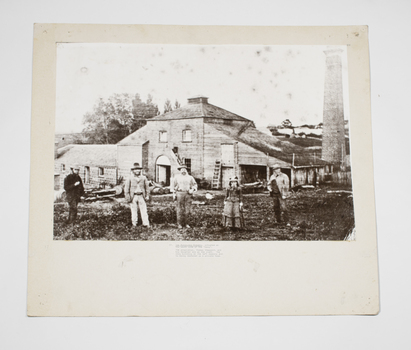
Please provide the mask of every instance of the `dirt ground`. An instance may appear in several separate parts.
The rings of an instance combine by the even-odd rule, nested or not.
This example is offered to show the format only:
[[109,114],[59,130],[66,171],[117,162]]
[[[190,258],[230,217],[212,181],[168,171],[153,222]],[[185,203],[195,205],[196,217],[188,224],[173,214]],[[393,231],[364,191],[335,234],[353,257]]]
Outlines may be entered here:
[[54,239],[59,240],[153,240],[222,241],[244,240],[248,241],[257,240],[343,240],[354,230],[353,198],[347,188],[329,187],[312,188],[293,192],[287,200],[289,215],[289,226],[275,223],[272,200],[267,193],[244,194],[244,215],[246,228],[236,232],[223,227],[221,223],[223,207],[224,191],[212,191],[214,198],[208,201],[205,198],[205,191],[197,192],[193,201],[190,228],[177,229],[175,206],[171,195],[152,196],[148,207],[148,211],[151,227],[147,229],[140,226],[133,228],[131,224],[131,218],[129,206],[122,198],[111,200],[92,202],[83,202],[79,204],[79,216],[75,224],[66,224],[68,209],[67,203],[55,203],[54,210]]

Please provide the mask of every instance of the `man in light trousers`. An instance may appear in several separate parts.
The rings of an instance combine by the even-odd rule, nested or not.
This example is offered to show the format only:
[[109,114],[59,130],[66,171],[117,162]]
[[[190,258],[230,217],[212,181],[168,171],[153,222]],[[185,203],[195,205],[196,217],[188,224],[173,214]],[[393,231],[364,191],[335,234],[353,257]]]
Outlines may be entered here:
[[136,228],[138,221],[138,215],[137,208],[139,208],[141,216],[142,222],[143,227],[149,227],[149,221],[147,211],[147,205],[146,203],[149,199],[149,184],[147,179],[142,173],[142,168],[138,163],[134,163],[134,165],[131,169],[132,173],[130,177],[126,181],[124,190],[126,200],[130,203],[132,224]]
[[288,214],[286,204],[286,199],[289,194],[289,179],[287,175],[281,172],[281,167],[277,164],[272,167],[273,173],[270,178],[267,187],[270,193],[270,195],[273,199],[273,203],[275,216],[277,223],[285,222],[288,226]]
[[178,228],[186,227],[189,228],[188,221],[191,209],[192,197],[193,193],[197,191],[197,184],[195,180],[192,176],[188,174],[186,165],[182,165],[177,168],[181,172],[175,176],[173,180],[173,199],[178,201],[176,207],[177,213],[177,220]]

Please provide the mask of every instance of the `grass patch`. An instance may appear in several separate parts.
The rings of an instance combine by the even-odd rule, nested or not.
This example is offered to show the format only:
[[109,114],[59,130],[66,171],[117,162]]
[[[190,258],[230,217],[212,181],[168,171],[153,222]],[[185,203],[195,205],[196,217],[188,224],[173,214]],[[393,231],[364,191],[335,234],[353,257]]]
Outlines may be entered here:
[[131,225],[131,216],[129,206],[124,203],[102,202],[79,204],[79,217],[75,224],[67,225],[68,204],[56,204],[54,208],[54,239],[61,240],[177,240],[202,240],[206,241],[231,240],[342,240],[354,229],[354,216],[352,195],[345,193],[327,193],[330,187],[294,192],[287,201],[290,220],[290,226],[275,224],[272,200],[266,193],[258,194],[249,194],[244,196],[244,213],[246,228],[240,231],[234,232],[228,230],[222,226],[223,196],[217,196],[205,205],[193,205],[190,223],[191,229],[177,230],[175,205],[170,196],[156,196],[148,206],[148,211],[151,228],[146,230],[140,226],[134,229]]

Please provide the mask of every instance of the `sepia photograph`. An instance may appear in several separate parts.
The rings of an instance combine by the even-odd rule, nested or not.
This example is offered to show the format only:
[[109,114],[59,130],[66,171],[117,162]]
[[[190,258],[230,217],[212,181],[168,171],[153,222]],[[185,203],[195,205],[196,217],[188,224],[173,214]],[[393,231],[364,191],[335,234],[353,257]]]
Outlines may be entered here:
[[33,90],[28,311],[30,316],[186,316],[376,314],[379,310],[378,277],[370,133],[368,35],[366,27],[240,27],[38,24],[35,28],[33,62]]
[[410,129],[403,104],[409,99],[411,49],[404,42],[411,30],[410,1],[266,1],[142,1],[120,0],[115,2],[42,0],[1,2],[2,68],[2,184],[6,194],[2,212],[1,348],[8,349],[191,349],[369,349],[407,349],[411,310],[408,302],[410,286],[409,196],[402,186],[395,189],[394,170],[400,175],[409,173],[405,143]]
[[355,240],[355,229],[350,152],[350,117],[346,45],[187,45],[96,43],[56,43],[56,96],[54,162],[54,240],[245,241],[332,241]]

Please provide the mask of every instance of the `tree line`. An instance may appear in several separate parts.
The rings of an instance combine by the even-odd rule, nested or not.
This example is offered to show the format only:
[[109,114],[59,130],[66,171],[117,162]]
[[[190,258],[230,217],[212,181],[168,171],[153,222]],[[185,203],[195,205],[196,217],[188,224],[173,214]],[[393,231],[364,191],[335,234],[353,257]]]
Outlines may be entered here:
[[[114,144],[118,142],[135,131],[146,125],[148,119],[149,119],[161,114],[158,106],[153,101],[153,97],[149,94],[145,102],[143,101],[138,93],[134,95],[126,93],[116,93],[105,99],[99,98],[96,102],[92,111],[85,114],[83,118],[83,122],[84,128],[82,132],[83,138],[75,143],[102,144]],[[164,113],[180,108],[180,103],[176,100],[173,106],[170,100],[166,99],[164,106]]]

